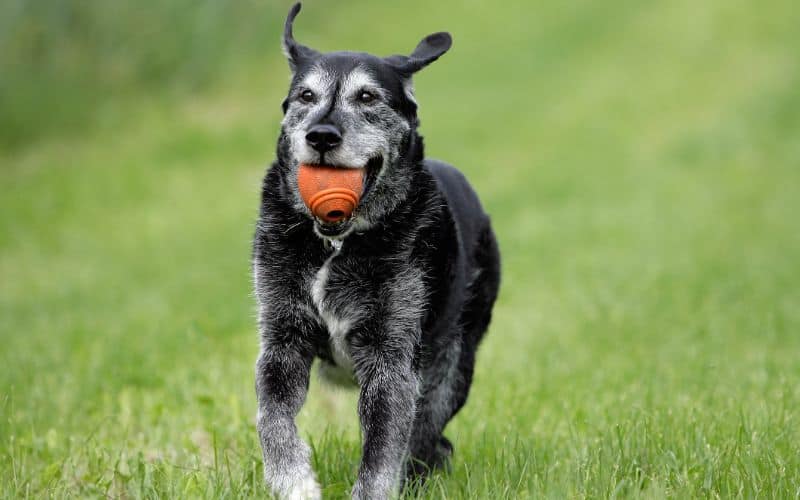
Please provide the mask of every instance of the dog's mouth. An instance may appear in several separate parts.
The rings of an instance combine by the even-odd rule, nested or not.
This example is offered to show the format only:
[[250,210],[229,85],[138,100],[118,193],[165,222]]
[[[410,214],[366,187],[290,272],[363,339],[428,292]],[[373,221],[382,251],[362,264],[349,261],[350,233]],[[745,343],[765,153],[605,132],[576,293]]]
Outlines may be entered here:
[[301,197],[313,215],[317,231],[324,237],[335,237],[344,234],[349,228],[373,190],[383,164],[383,156],[377,155],[368,161],[364,167],[338,166],[315,164],[301,164],[298,176],[298,186]]

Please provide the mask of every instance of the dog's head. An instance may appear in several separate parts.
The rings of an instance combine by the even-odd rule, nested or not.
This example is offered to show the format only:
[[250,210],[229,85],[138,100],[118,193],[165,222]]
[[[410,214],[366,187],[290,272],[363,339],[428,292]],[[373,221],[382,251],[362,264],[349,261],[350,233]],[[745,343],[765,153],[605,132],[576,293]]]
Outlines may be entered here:
[[303,164],[365,169],[363,194],[351,217],[332,223],[315,218],[315,230],[325,238],[342,238],[352,230],[368,227],[393,208],[405,197],[411,180],[414,151],[422,147],[417,132],[417,107],[413,92],[412,76],[446,52],[452,46],[449,33],[435,33],[424,38],[409,56],[378,57],[370,54],[346,52],[321,53],[296,42],[292,33],[292,24],[300,9],[300,3],[293,5],[286,21],[283,39],[283,47],[293,74],[288,96],[283,102],[284,117],[279,145],[279,159],[288,172],[288,182],[292,186],[297,209],[313,217],[298,195],[297,184],[298,165]]

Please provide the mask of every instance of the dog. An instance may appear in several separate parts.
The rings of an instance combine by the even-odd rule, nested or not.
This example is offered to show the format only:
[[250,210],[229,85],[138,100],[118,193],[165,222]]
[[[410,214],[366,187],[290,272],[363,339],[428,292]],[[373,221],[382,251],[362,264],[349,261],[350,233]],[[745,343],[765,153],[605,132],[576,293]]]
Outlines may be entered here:
[[[476,351],[488,326],[500,283],[500,255],[490,221],[465,177],[453,167],[436,160],[424,159],[412,79],[414,74],[442,56],[451,46],[451,36],[443,31],[426,36],[409,56],[379,57],[364,53],[341,52],[321,53],[295,41],[291,28],[301,4],[292,6],[284,27],[283,46],[292,74],[277,146],[277,156],[264,177],[252,255],[261,349],[256,364],[257,428],[263,453],[265,480],[279,498],[319,498],[322,493],[310,464],[310,449],[299,436],[294,420],[305,400],[313,359],[321,359],[321,374],[344,373],[359,386],[358,412],[363,436],[362,456],[352,498],[386,498],[398,494],[408,478],[422,477],[433,468],[446,466],[453,449],[442,430],[465,403],[472,380]],[[298,172],[302,165],[361,169],[364,189],[352,213],[329,221],[318,216],[304,201],[298,189]]]

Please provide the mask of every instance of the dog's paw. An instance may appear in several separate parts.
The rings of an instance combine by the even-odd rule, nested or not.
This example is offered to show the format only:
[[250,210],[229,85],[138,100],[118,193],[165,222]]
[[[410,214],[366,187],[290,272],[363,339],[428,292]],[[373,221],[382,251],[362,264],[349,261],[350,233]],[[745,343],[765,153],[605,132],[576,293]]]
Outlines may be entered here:
[[436,446],[437,454],[439,455],[441,462],[445,462],[452,456],[453,452],[453,446],[451,442],[445,437],[441,436]]
[[314,474],[310,467],[303,467],[296,470],[277,473],[277,471],[265,471],[265,478],[276,497],[282,500],[317,500],[321,499],[321,490]]
[[318,483],[313,475],[308,475],[300,480],[299,483],[295,484],[293,488],[285,498],[288,500],[321,500],[321,491]]
[[418,482],[422,481],[431,473],[436,470],[450,471],[450,460],[453,453],[453,444],[445,437],[441,435],[438,440],[432,447],[425,450],[419,455],[410,457],[406,469],[406,478],[407,482]]

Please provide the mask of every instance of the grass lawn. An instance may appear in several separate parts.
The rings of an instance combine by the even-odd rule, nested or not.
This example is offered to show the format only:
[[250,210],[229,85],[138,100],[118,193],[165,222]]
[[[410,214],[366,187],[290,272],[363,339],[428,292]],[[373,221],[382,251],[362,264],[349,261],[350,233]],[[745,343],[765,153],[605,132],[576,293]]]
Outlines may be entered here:
[[[457,164],[474,183],[493,219],[503,255],[503,285],[492,325],[480,352],[469,403],[445,431],[456,447],[450,473],[438,473],[417,493],[429,498],[698,497],[800,497],[800,29],[800,11],[794,1],[535,2],[432,4],[417,0],[399,5],[361,1],[332,6],[313,1],[297,19],[295,37],[322,50],[363,49],[385,54],[409,50],[427,33],[448,28],[454,35],[453,50],[418,76],[416,85],[428,155]],[[254,422],[253,369],[258,346],[248,261],[260,180],[273,154],[289,72],[278,47],[278,19],[249,20],[271,30],[275,48],[232,67],[216,86],[199,92],[159,91],[125,94],[91,126],[8,150],[0,156],[0,491],[2,497],[245,497],[266,495]],[[313,462],[327,498],[345,497],[354,481],[361,451],[354,392],[328,387],[315,377],[298,425],[313,447]]]

